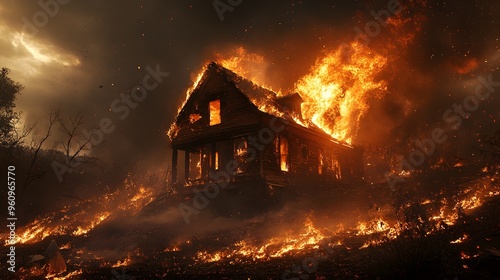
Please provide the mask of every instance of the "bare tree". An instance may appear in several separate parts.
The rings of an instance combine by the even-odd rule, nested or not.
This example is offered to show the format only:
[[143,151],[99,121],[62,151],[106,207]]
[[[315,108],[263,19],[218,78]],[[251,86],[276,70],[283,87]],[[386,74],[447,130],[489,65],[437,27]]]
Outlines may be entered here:
[[[29,135],[33,133],[35,126],[34,124],[25,124],[21,130],[17,129],[14,129],[12,133],[12,142],[10,143],[10,147],[16,147],[21,146],[26,143],[25,142]],[[20,120],[20,119],[16,119],[16,127]]]
[[66,160],[66,164],[70,167],[75,166],[76,162],[81,163],[85,163],[89,161],[95,159],[92,157],[87,157],[84,159],[79,158],[83,152],[87,151],[91,149],[91,139],[85,136],[81,133],[82,127],[84,123],[84,117],[82,113],[78,111],[74,116],[70,116],[66,122],[60,115],[57,120],[59,124],[60,128],[64,135],[64,139],[57,143],[58,146],[62,148]]
[[48,117],[48,121],[47,128],[44,134],[39,140],[37,136],[37,132],[32,129],[33,134],[31,143],[30,148],[33,153],[28,170],[26,177],[21,195],[21,200],[24,196],[25,192],[29,186],[31,182],[42,177],[48,170],[46,169],[41,172],[37,174],[33,174],[33,169],[34,167],[40,152],[44,144],[49,138],[52,134],[53,129],[54,125],[59,117],[60,109],[56,108],[56,109],[51,110]]

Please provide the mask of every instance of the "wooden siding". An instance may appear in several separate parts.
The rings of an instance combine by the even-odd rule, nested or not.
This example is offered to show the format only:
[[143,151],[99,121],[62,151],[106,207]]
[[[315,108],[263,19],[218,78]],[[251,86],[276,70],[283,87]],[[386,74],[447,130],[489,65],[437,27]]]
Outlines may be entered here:
[[[259,123],[261,112],[251,103],[249,99],[234,86],[234,84],[221,74],[213,69],[206,73],[206,78],[198,88],[192,94],[179,115],[176,121],[177,125],[180,129],[172,140],[172,147],[181,147],[187,144],[191,146],[194,142],[205,141],[213,141],[221,138],[230,137],[236,134],[254,130],[255,126]],[[209,126],[209,102],[220,98],[221,118],[221,123],[213,126]],[[198,121],[191,123],[190,118],[190,114],[196,114],[202,117]]]
[[[318,128],[306,128],[260,111],[240,89],[222,72],[216,67],[209,67],[205,73],[199,85],[193,92],[176,119],[176,125],[180,128],[172,140],[172,148],[181,151],[202,151],[206,154],[202,161],[202,178],[193,185],[209,182],[209,171],[215,171],[215,153],[218,152],[218,164],[219,170],[225,170],[228,163],[238,158],[235,154],[235,143],[244,139],[254,138],[263,149],[259,149],[248,141],[248,149],[252,149],[255,154],[255,159],[247,162],[240,161],[237,166],[243,171],[232,176],[232,181],[238,182],[247,181],[257,181],[273,186],[279,186],[297,190],[299,192],[306,192],[312,189],[323,187],[333,186],[341,180],[360,179],[363,175],[363,169],[362,150],[335,141],[328,135]],[[279,136],[286,138],[288,142],[288,171],[282,171],[280,167],[280,154],[278,144]],[[220,99],[220,110],[221,124],[210,125],[209,102]],[[273,140],[263,144],[259,134],[264,128],[270,131],[283,123],[287,123],[283,130],[273,132]],[[341,179],[338,178],[333,166],[334,158],[339,162]],[[321,175],[318,170],[321,153],[324,163]],[[279,121],[271,126],[273,118]],[[177,182],[181,183],[183,178],[179,178]]]

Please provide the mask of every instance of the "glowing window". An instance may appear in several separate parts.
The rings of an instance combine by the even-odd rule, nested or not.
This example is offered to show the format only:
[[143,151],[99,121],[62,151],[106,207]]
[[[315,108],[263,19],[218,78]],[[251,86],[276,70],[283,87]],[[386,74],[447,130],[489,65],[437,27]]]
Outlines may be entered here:
[[219,154],[216,150],[215,155],[215,170],[219,170]]
[[220,99],[216,100],[209,102],[209,111],[210,117],[209,115],[210,122],[210,126],[216,125],[221,123],[220,106]]
[[247,159],[248,143],[246,139],[247,138],[242,137],[240,138],[235,139],[234,144],[234,148],[235,152],[234,153],[235,159],[237,164],[236,173],[243,173],[247,172]]
[[338,159],[334,156],[333,158],[332,156],[332,170],[334,175],[336,179],[341,179],[340,167]]
[[201,151],[195,151],[189,153],[189,179],[200,179],[202,176],[202,155]]
[[190,123],[194,123],[201,119],[202,118],[201,115],[197,114],[190,114],[189,119],[190,119]]
[[279,141],[280,141],[279,145],[280,157],[280,167],[281,171],[289,171],[289,162],[288,164],[289,152],[288,141],[287,139],[283,137],[279,137]]

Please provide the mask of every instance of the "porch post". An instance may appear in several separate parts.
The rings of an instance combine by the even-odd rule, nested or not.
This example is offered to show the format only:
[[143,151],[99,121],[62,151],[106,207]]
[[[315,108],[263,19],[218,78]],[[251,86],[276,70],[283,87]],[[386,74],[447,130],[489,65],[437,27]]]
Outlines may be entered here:
[[174,148],[172,151],[172,184],[178,183],[177,182],[177,172],[178,166],[177,168],[178,160],[178,150]]

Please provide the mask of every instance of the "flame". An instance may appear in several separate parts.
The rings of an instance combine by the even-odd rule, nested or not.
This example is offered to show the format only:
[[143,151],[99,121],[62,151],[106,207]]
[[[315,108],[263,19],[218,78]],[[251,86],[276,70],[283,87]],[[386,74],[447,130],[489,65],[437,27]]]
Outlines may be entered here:
[[[382,55],[357,42],[352,42],[348,48],[343,46],[329,52],[313,66],[309,74],[301,78],[294,86],[294,91],[298,92],[304,100],[302,107],[302,117],[291,113],[291,118],[300,125],[308,127],[313,124],[319,127],[336,139],[346,142],[350,144],[357,133],[359,122],[370,107],[370,103],[373,98],[383,98],[387,91],[387,82],[377,78],[386,67],[388,59]],[[243,47],[239,47],[229,56],[217,55],[219,64],[245,78],[251,80],[254,85],[275,92],[277,96],[282,96],[282,92],[272,90],[266,83],[266,63],[262,55],[248,53]],[[251,100],[262,111],[280,117],[285,117],[285,113],[274,105],[260,100]],[[198,75],[192,87],[188,90],[185,101],[179,106],[178,113],[183,108],[191,93],[198,85],[206,69],[206,65]],[[180,131],[174,121],[168,132],[168,136],[172,139]]]
[[197,253],[197,257],[198,259],[203,261],[204,262],[216,262],[221,260],[222,258],[222,254],[221,252],[217,252],[214,254],[209,254],[208,252],[204,251]]
[[138,212],[142,207],[150,202],[154,199],[153,192],[150,188],[147,188],[142,185],[139,186],[134,195],[134,190],[136,187],[135,182],[128,179],[125,180],[125,190],[130,194],[128,203],[120,204],[119,209],[126,211],[132,212],[134,214]]
[[[100,197],[95,197],[91,199],[82,200],[75,204],[65,206],[61,209],[36,218],[30,223],[22,227],[16,232],[15,243],[26,244],[35,243],[41,241],[50,236],[62,236],[67,235],[78,236],[87,234],[100,224],[109,219],[112,215],[111,209],[119,209],[128,213],[135,214],[145,205],[154,199],[154,194],[152,190],[142,185],[138,186],[131,178],[127,178],[124,182],[125,186],[113,192],[107,193]],[[12,245],[7,238],[5,241],[6,246]],[[69,243],[62,247],[70,246]]]
[[[201,251],[197,253],[195,260],[206,262],[214,262],[230,258],[246,257],[255,260],[268,260],[272,258],[279,258],[295,252],[299,252],[307,248],[318,248],[321,241],[322,241],[327,237],[321,231],[314,226],[310,218],[307,218],[304,224],[305,231],[303,233],[295,234],[290,234],[290,233],[283,237],[274,237],[270,239],[262,245],[252,245],[244,240],[239,241],[233,244],[234,249],[231,249],[209,253],[206,251]],[[339,240],[337,244],[341,244]]]
[[210,101],[209,104],[209,114],[210,126],[216,125],[221,123],[220,103],[220,99],[216,99],[218,100]]
[[239,47],[225,54],[216,54],[215,56],[218,63],[225,68],[230,70],[245,78],[250,80],[257,85],[271,91],[276,92],[280,95],[280,91],[276,91],[271,88],[268,83],[267,68],[269,64],[262,55],[248,52],[243,46],[239,46]]
[[[419,0],[401,4],[406,11],[397,13],[387,18],[384,25],[387,30],[388,38],[384,38],[384,43],[370,47],[361,43],[356,39],[328,51],[316,61],[310,72],[297,81],[293,87],[293,91],[299,93],[304,100],[302,107],[302,116],[290,116],[299,124],[306,127],[313,125],[319,127],[336,139],[351,144],[356,139],[360,126],[360,122],[369,110],[373,100],[384,98],[388,92],[388,80],[381,79],[383,75],[387,77],[396,76],[398,72],[397,67],[392,66],[405,52],[420,30],[425,19],[426,0]],[[277,96],[284,96],[280,91],[272,90],[270,76],[267,72],[270,63],[263,55],[250,52],[243,46],[239,46],[223,54],[219,53],[215,54],[216,61],[223,67],[230,70],[251,81],[257,86],[275,92]],[[262,111],[280,117],[284,117],[284,113],[273,105],[258,100],[251,100]],[[207,66],[204,66],[193,85],[188,91],[186,99],[179,108],[179,112],[189,97],[192,90],[196,88]],[[175,136],[179,129],[174,122],[168,132],[170,139]]]
[[[358,222],[357,226],[350,230],[346,230],[342,224],[337,225],[337,231],[333,233],[331,232],[327,233],[315,227],[311,219],[307,218],[304,224],[304,232],[296,234],[288,234],[282,237],[274,237],[270,239],[263,245],[251,245],[248,241],[242,240],[232,244],[234,248],[210,253],[205,250],[197,252],[195,259],[204,262],[216,262],[225,259],[244,257],[250,258],[254,260],[268,260],[272,258],[280,258],[307,249],[319,249],[326,240],[336,240],[336,242],[328,242],[328,248],[343,245],[342,239],[336,235],[344,235],[348,234],[352,231],[356,231],[356,235],[370,235],[378,233],[382,234],[379,239],[373,238],[365,243],[360,249],[373,245],[382,244],[386,239],[394,239],[398,235],[395,226],[389,226],[389,223],[379,218],[364,222]],[[178,248],[178,243],[173,248]],[[167,250],[172,252],[172,249]]]
[[[498,187],[493,184],[486,184],[483,180],[479,180],[472,183],[458,193],[458,198],[456,198],[455,202],[450,202],[449,199],[443,198],[441,201],[441,206],[439,210],[439,214],[435,215],[430,218],[438,223],[442,222],[448,225],[454,225],[459,218],[461,213],[475,209],[481,206],[490,198],[500,194]],[[485,180],[489,180],[487,176]]]
[[69,273],[64,276],[57,276],[53,274],[49,274],[45,276],[46,279],[61,280],[71,279],[73,277],[79,275],[81,275],[83,271],[81,270],[83,269],[78,269],[80,270],[76,270]]
[[129,253],[126,258],[123,261],[119,260],[114,264],[112,266],[113,268],[129,266],[132,262],[131,256]]
[[71,247],[71,242],[70,244],[69,242],[59,247],[60,250],[64,250],[72,248]]
[[389,231],[392,229],[387,222],[386,222],[380,218],[379,219],[373,220],[369,223],[368,224],[364,222],[358,222],[358,224],[356,228],[357,231],[356,235],[370,235],[375,233],[379,233]]
[[377,78],[386,67],[388,59],[363,45],[357,42],[351,42],[348,47],[340,47],[326,54],[323,58],[319,59],[311,69],[310,73],[301,78],[295,85],[295,91],[299,93],[304,100],[302,111],[304,118],[308,119],[336,139],[350,143],[356,137],[359,122],[370,107],[370,99],[375,98],[383,98],[387,91],[387,82]]
[[305,227],[305,231],[296,235],[289,234],[284,237],[275,237],[270,239],[263,245],[258,246],[249,244],[244,240],[236,242],[234,245],[234,249],[231,249],[209,253],[206,251],[199,251],[194,259],[204,262],[214,262],[234,257],[248,257],[255,260],[262,259],[267,260],[271,258],[279,258],[293,252],[302,250],[307,247],[313,247],[318,245],[326,237],[319,229],[315,228],[310,218],[307,218],[304,225]]
[[460,254],[461,254],[461,259],[464,260],[470,259],[472,258],[476,258],[480,256],[480,254],[476,254],[471,256],[472,255],[469,255],[462,251]]
[[82,227],[83,226],[78,226],[76,230],[74,231],[73,231],[72,235],[77,236],[85,234],[92,230],[93,228],[109,217],[111,213],[109,212],[105,212],[98,214],[95,218],[91,220],[90,224],[87,225]]
[[464,232],[463,236],[455,240],[450,242],[452,244],[461,243],[465,241],[467,239],[468,239],[469,236],[465,233]]
[[[429,235],[446,228],[443,224],[450,226],[456,223],[460,218],[460,212],[472,210],[479,207],[491,197],[500,195],[499,188],[492,183],[488,184],[491,178],[487,177],[468,183],[452,197],[434,201],[429,198],[419,199],[417,203],[423,205],[429,212],[429,217],[426,221],[421,216],[415,224],[389,216],[389,213],[377,212],[375,217],[360,220],[349,228],[341,224],[336,225],[337,230],[320,229],[314,225],[313,221],[309,216],[304,223],[304,229],[300,232],[289,232],[284,235],[272,237],[257,245],[255,240],[241,240],[222,250],[211,252],[204,250],[199,251],[193,259],[203,262],[217,262],[225,260],[232,260],[232,262],[242,262],[245,258],[255,261],[261,260],[265,261],[275,258],[298,254],[305,250],[319,248],[327,239],[329,248],[340,245],[351,251],[351,247],[343,245],[346,239],[355,236],[360,238],[364,237],[363,244],[357,249],[362,249],[372,246],[376,246],[395,239],[406,231],[424,224],[429,224],[429,230],[425,233]],[[182,251],[182,244],[178,242],[164,251],[168,252]],[[452,244],[465,242],[470,236],[465,232],[460,238],[449,242]],[[404,205],[410,207],[409,203]]]
[[[202,79],[207,68],[207,64],[205,64],[196,76],[193,82],[193,85],[186,90],[186,97],[182,104],[178,107],[177,114],[178,115],[188,100],[190,96],[194,89],[198,86]],[[167,132],[168,137],[171,139],[176,136],[180,128],[176,125],[176,122],[173,122],[171,126]]]

